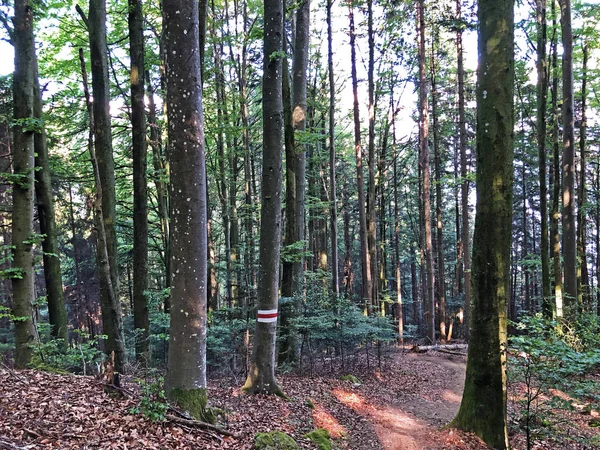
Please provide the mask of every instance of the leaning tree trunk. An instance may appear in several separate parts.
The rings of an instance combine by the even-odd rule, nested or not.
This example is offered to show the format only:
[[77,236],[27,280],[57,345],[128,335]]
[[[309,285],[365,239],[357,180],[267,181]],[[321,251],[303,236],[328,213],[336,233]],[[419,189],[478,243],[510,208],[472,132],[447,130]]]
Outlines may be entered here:
[[507,349],[507,308],[510,292],[510,259],[512,224],[513,144],[514,20],[513,1],[480,0],[478,10],[480,28],[478,42],[479,63],[477,90],[477,202],[473,250],[473,295],[471,330],[465,385],[460,409],[452,424],[462,429],[474,432],[493,448],[502,450],[509,448],[507,429],[506,353]]
[[163,3],[164,37],[166,59],[167,105],[169,128],[169,158],[170,168],[172,225],[171,246],[171,264],[173,283],[171,290],[171,324],[167,372],[165,378],[165,389],[167,396],[196,418],[211,419],[207,409],[206,384],[206,330],[207,308],[207,231],[206,176],[200,51],[199,50],[200,35],[198,11],[195,0],[168,0]]
[[[62,340],[63,349],[68,345],[68,322],[63,290],[63,286],[58,244],[58,239],[52,190],[52,186],[45,127],[42,122],[36,132],[34,140],[35,158],[35,191],[37,199],[37,208],[41,234],[45,235],[42,243],[44,272],[49,321],[51,328],[51,336]],[[36,119],[43,121],[43,105],[38,76],[37,57],[34,56],[34,79],[33,83],[34,95],[34,115]]]
[[280,393],[279,388],[275,379],[275,353],[279,281],[279,271],[281,220],[282,161],[282,134],[283,116],[282,93],[282,60],[281,56],[283,31],[283,0],[264,0],[264,21],[265,25],[263,59],[263,100],[262,104],[263,124],[263,156],[259,269],[258,294],[258,309],[251,366],[243,390],[250,393]]
[[34,133],[35,129],[34,110],[34,60],[35,56],[33,28],[33,9],[28,0],[15,0],[14,34],[13,38],[15,53],[13,84],[13,115],[14,119],[13,136],[13,173],[15,177],[13,188],[12,233],[13,260],[12,267],[14,274],[12,279],[13,299],[12,314],[14,318],[15,346],[15,367],[20,369],[25,368],[31,359],[33,350],[32,345],[36,333],[32,317],[32,305],[35,297],[34,276],[34,261],[32,237],[34,233],[33,224],[34,196]]
[[577,299],[577,268],[576,245],[575,210],[575,192],[574,131],[573,68],[572,56],[573,48],[573,39],[571,21],[571,0],[560,0],[563,53],[562,66],[562,83],[563,104],[562,108],[563,128],[563,187],[562,191],[563,203],[562,217],[563,235],[564,283],[565,306],[575,307]]

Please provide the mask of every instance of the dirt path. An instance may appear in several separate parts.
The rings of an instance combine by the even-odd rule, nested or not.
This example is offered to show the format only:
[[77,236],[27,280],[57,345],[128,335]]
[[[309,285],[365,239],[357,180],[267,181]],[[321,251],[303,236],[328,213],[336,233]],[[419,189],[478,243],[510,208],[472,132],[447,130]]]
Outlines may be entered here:
[[406,372],[396,376],[409,378],[414,375],[416,384],[407,386],[400,381],[401,388],[391,393],[387,398],[381,399],[380,404],[365,404],[359,411],[372,425],[384,450],[425,450],[458,448],[454,440],[459,438],[450,430],[438,429],[452,420],[459,408],[465,376],[465,358],[459,357],[449,359],[444,356],[435,356],[415,354],[402,354],[397,357],[397,367],[407,367]]

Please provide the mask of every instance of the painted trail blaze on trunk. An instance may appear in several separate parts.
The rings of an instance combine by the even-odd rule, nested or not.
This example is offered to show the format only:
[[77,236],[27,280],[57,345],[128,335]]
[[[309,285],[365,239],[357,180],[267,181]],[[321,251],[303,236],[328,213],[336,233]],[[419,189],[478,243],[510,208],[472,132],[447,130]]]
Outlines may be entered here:
[[252,358],[250,369],[243,391],[250,393],[282,394],[275,379],[276,317],[267,317],[277,313],[278,300],[281,222],[282,166],[283,134],[282,69],[283,4],[281,0],[264,0],[265,23],[263,65],[263,101],[262,105],[263,123],[263,165],[262,178],[259,274],[257,300],[259,315],[256,325]]
[[506,339],[507,309],[510,293],[510,258],[512,211],[513,116],[514,42],[514,0],[479,0],[478,16],[480,25],[478,43],[479,59],[477,93],[477,198],[472,267],[472,305],[470,341],[464,394],[459,411],[451,425],[475,433],[494,449],[508,449],[506,415]]

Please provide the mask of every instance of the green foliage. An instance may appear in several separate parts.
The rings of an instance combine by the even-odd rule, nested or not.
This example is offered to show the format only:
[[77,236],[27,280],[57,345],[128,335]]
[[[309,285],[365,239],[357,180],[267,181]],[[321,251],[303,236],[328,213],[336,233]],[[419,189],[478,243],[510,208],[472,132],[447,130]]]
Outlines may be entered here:
[[16,119],[12,122],[12,126],[21,127],[24,133],[25,132],[38,133],[42,132],[44,125],[43,119],[31,117],[26,118],[22,118]]
[[218,311],[211,312],[209,315],[209,324],[207,332],[207,366],[213,368],[229,368],[233,370],[238,366],[245,366],[241,361],[245,350],[245,338],[247,327],[254,328],[254,322],[243,316],[243,310],[240,308],[235,308],[229,309],[225,308]]
[[139,379],[138,381],[140,385],[140,400],[138,406],[134,407],[129,410],[130,414],[140,414],[148,418],[153,422],[162,422],[166,421],[168,408],[165,392],[163,386],[164,380],[161,376],[150,381]]
[[273,431],[266,433],[256,433],[254,440],[254,448],[257,450],[297,450],[299,447],[292,437],[280,431]]
[[525,431],[530,445],[535,437],[547,435],[555,430],[552,426],[552,408],[573,409],[572,400],[565,400],[556,397],[545,406],[540,401],[540,396],[551,388],[556,388],[568,393],[572,397],[589,401],[588,408],[600,406],[600,387],[597,382],[584,379],[584,375],[594,368],[600,366],[600,351],[597,346],[598,342],[598,318],[589,314],[582,314],[571,321],[553,321],[545,319],[540,314],[523,318],[518,324],[514,324],[520,335],[510,338],[510,345],[517,355],[509,361],[509,380],[525,383],[525,397],[520,402],[522,407],[520,413],[519,422]]
[[282,262],[287,262],[291,263],[300,261],[313,255],[311,252],[306,250],[307,246],[307,241],[301,240],[288,245],[282,246],[280,258],[281,258]]
[[320,428],[303,435],[309,439],[316,444],[319,450],[331,450],[332,448],[331,438],[329,433],[326,429]]
[[88,375],[97,372],[105,355],[98,349],[98,340],[107,338],[102,335],[92,339],[88,334],[75,330],[77,337],[69,346],[65,346],[61,339],[50,339],[49,334],[49,324],[38,324],[38,329],[41,339],[33,344],[34,354],[30,366],[35,369],[64,373],[72,373]]
[[279,59],[283,59],[287,57],[287,54],[283,51],[277,51],[270,54],[269,57],[270,62],[276,61]]
[[0,278],[5,279],[22,279],[24,275],[25,271],[21,268],[17,267],[11,267],[0,271]]

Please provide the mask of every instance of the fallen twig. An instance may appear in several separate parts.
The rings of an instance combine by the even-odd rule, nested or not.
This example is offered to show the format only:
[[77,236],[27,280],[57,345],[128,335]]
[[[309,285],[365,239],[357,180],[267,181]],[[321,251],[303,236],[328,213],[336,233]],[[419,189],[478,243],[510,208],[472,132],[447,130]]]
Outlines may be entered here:
[[179,417],[173,414],[168,414],[167,419],[173,422],[185,425],[214,431],[222,435],[229,436],[236,438],[239,438],[240,436],[236,434],[215,425],[205,422]]
[[21,447],[4,440],[0,440],[0,450],[27,450],[31,449],[35,447],[35,445],[28,445],[24,447]]

